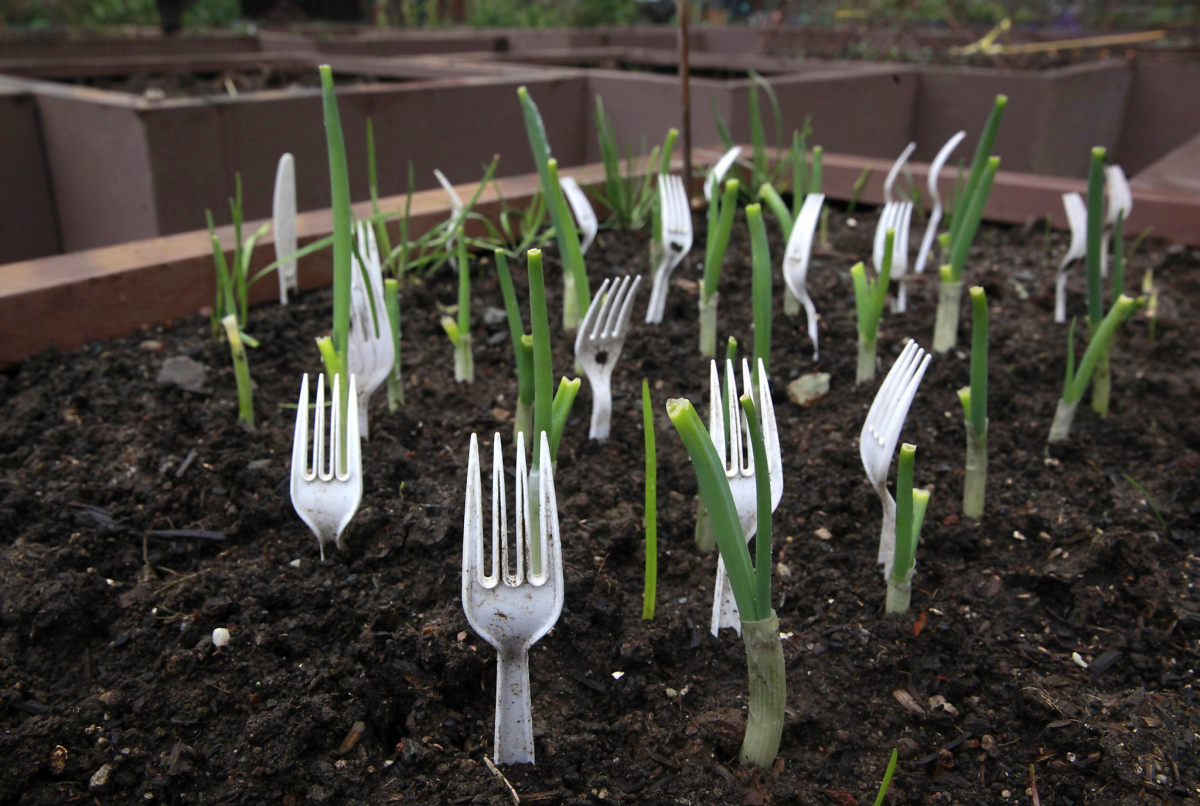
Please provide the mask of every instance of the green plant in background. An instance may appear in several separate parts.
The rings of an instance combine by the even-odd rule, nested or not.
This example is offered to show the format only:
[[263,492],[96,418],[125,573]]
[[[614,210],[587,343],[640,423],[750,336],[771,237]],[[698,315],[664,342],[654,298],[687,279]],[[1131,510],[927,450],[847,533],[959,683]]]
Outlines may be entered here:
[[458,289],[457,320],[449,316],[442,316],[441,324],[455,349],[455,360],[454,369],[456,383],[472,383],[474,379],[474,370],[470,326],[470,276],[468,255],[465,238],[461,229],[457,238]]
[[[781,108],[776,94],[770,83],[755,71],[750,71],[751,84],[748,100],[751,140],[750,181],[741,187],[748,202],[757,200],[754,194],[765,184],[776,185],[785,174],[788,166],[788,160],[776,160],[773,165],[767,152],[765,129],[760,107],[759,88],[763,90],[772,109],[777,152],[783,152],[782,117]],[[729,126],[719,113],[714,99],[713,111],[719,137],[726,151],[735,145]]]
[[823,147],[818,145],[813,147],[812,152],[813,161],[810,178],[809,187],[809,193],[818,194],[823,193]]
[[853,214],[866,183],[872,172],[872,168],[867,165],[862,171],[852,187],[852,191],[847,208],[847,214]]
[[649,385],[648,380],[644,379],[642,386],[643,421],[645,448],[645,559],[643,609],[643,620],[653,620],[655,611],[657,568],[657,473],[654,423]]
[[[333,220],[333,327],[331,336],[317,338],[317,345],[331,384],[337,378],[340,397],[340,411],[349,412],[349,378],[347,373],[348,337],[350,320],[351,266],[353,231],[348,172],[344,140],[334,87],[332,70],[328,64],[319,67],[321,80],[324,118],[330,171],[332,216]],[[344,463],[347,442],[345,430],[347,417],[338,424],[343,456],[336,458]]]
[[514,442],[519,434],[525,434],[527,444],[530,438],[533,426],[533,409],[534,391],[533,368],[533,349],[532,336],[525,333],[519,305],[507,263],[507,258],[503,249],[496,249],[494,255],[513,345],[518,382],[518,399],[514,421]]
[[1068,331],[1067,362],[1063,394],[1058,404],[1048,439],[1051,443],[1065,440],[1069,434],[1077,406],[1084,393],[1102,354],[1108,350],[1117,328],[1136,309],[1138,302],[1125,295],[1120,295],[1099,326],[1091,332],[1088,345],[1077,370],[1075,366],[1074,347],[1075,323],[1073,319]]
[[772,315],[772,285],[771,262],[765,226],[760,205],[753,204],[746,207],[746,211],[751,239],[752,253],[752,297],[754,328],[754,339],[752,363],[754,367],[754,379],[757,384],[759,360],[763,361],[762,366],[769,370],[770,358]]
[[982,217],[1000,159],[990,155],[1007,101],[1007,96],[997,95],[990,115],[976,150],[965,187],[961,193],[956,192],[950,217],[948,238],[944,242],[949,259],[948,264],[941,267],[938,306],[936,316],[933,348],[936,352],[945,353],[956,346],[963,276],[967,256]]
[[387,391],[389,411],[394,412],[401,406],[405,404],[401,367],[401,318],[399,300],[399,282],[395,279],[387,278],[384,282],[385,305],[394,346],[395,361],[387,380]]
[[258,342],[246,336],[244,332],[248,322],[248,292],[253,283],[248,277],[250,263],[256,243],[270,230],[270,223],[265,223],[243,241],[243,201],[241,175],[235,172],[235,196],[229,199],[234,235],[233,266],[229,265],[216,233],[211,211],[206,209],[205,214],[214,255],[216,287],[216,296],[211,315],[214,337],[219,340],[224,332],[222,321],[228,314],[235,316],[244,341],[251,347],[258,347]]
[[[621,157],[615,131],[603,105],[602,98],[597,94],[595,116],[598,140],[605,172],[605,183],[603,191],[593,191],[597,197],[610,211],[610,220],[617,228],[639,230],[643,228],[656,205],[657,195],[654,184],[655,174],[653,170],[642,171],[640,177],[632,151],[626,152],[624,173],[621,166]],[[659,165],[659,149],[656,145],[649,156],[647,166]]]
[[[491,227],[487,219],[473,212],[475,206],[486,187],[493,182],[500,157],[495,156],[485,169],[483,177],[476,185],[471,197],[463,204],[462,210],[416,239],[409,239],[411,206],[415,183],[411,161],[409,165],[408,186],[404,210],[400,217],[400,240],[383,259],[383,266],[386,271],[389,267],[398,278],[411,271],[428,276],[450,261],[454,249],[452,242],[468,220],[482,222]],[[390,218],[396,214],[383,214],[383,218]],[[495,246],[490,242],[485,242],[488,248]],[[480,242],[470,241],[474,245]]]
[[966,517],[977,519],[982,517],[984,506],[988,460],[987,451],[988,414],[987,409],[988,367],[988,309],[986,295],[983,288],[977,286],[970,289],[973,312],[972,346],[970,361],[970,386],[959,389],[958,394],[964,413],[967,438],[967,445],[963,499],[963,513]]
[[739,186],[738,180],[732,179],[726,181],[723,195],[719,194],[714,186],[709,203],[704,269],[700,293],[699,308],[700,331],[699,344],[701,354],[715,358],[718,295],[717,290],[720,273],[728,246],[734,215],[736,211]]
[[221,323],[226,333],[234,365],[237,388],[239,417],[248,429],[253,429],[255,424],[254,419],[252,384],[246,351],[235,315],[229,314],[222,318]]
[[526,255],[529,249],[540,248],[554,236],[553,229],[546,226],[548,212],[546,198],[539,183],[528,203],[522,207],[513,207],[508,204],[503,194],[499,180],[493,177],[493,189],[499,201],[500,210],[497,215],[498,227],[487,217],[477,218],[489,231],[489,238],[484,240],[472,240],[472,244],[481,248],[501,249],[508,258],[519,259]]
[[563,328],[569,331],[577,328],[581,317],[590,306],[590,290],[577,229],[558,182],[557,161],[552,158],[542,118],[526,87],[520,86],[517,91],[534,160],[537,167],[559,250],[564,272],[564,293]]
[[895,230],[890,228],[886,232],[884,250],[880,274],[874,280],[867,278],[864,264],[860,262],[850,269],[855,295],[858,335],[858,356],[856,376],[857,385],[874,379],[876,371],[876,343],[879,323],[885,303],[894,251]]
[[[757,526],[755,560],[752,564],[738,513],[731,494],[724,466],[710,437],[691,403],[681,399],[672,399],[667,402],[667,413],[680,436],[695,468],[701,495],[705,501],[739,612],[747,657],[750,697],[746,731],[739,756],[741,761],[765,769],[770,768],[776,759],[782,733],[786,695],[786,675],[777,617],[771,605],[772,510],[769,473],[756,473]],[[752,397],[744,395],[739,399],[748,421],[755,467],[766,468],[768,464],[760,420]]]
[[[393,251],[387,227],[386,220],[380,209],[376,157],[373,128],[373,120],[368,116],[366,123],[368,175],[368,183],[371,200],[377,244],[381,254],[390,258]],[[406,204],[405,224],[407,222],[407,214],[410,207]],[[387,268],[386,264],[381,268],[386,272]],[[402,232],[402,237],[408,234]]]

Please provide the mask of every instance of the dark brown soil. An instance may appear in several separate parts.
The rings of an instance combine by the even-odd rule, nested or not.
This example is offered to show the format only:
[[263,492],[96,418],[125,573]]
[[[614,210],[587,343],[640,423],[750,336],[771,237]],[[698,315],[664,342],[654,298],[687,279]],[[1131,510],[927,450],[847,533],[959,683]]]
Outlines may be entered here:
[[[267,65],[257,70],[228,70],[218,73],[140,73],[128,75],[104,76],[68,79],[65,83],[159,98],[186,98],[220,96],[274,90],[320,88],[321,84],[318,68],[276,67]],[[378,83],[395,83],[404,81],[395,77],[381,77],[334,73],[335,85],[344,86]]]
[[[703,403],[709,368],[697,351],[694,281],[704,238],[701,221],[690,267],[680,268],[663,326],[636,325],[616,373],[612,442],[587,441],[590,395],[584,387],[564,439],[556,478],[565,556],[566,603],[557,627],[533,649],[531,670],[538,764],[502,770],[525,804],[871,804],[892,747],[902,752],[889,802],[910,804],[1195,803],[1200,780],[1195,676],[1200,628],[1198,537],[1200,254],[1151,242],[1132,263],[1131,284],[1151,265],[1163,290],[1156,340],[1141,317],[1124,328],[1114,356],[1114,412],[1103,421],[1082,405],[1069,444],[1047,453],[1044,442],[1062,382],[1065,329],[1052,323],[1051,275],[1040,230],[984,228],[969,273],[991,298],[991,473],[986,518],[975,524],[959,517],[965,433],[955,391],[968,380],[962,352],[935,357],[903,434],[918,446],[917,483],[935,490],[921,545],[911,614],[883,616],[884,587],[874,561],[881,511],[859,463],[858,434],[876,385],[857,386],[850,262],[868,254],[875,213],[860,215],[854,229],[835,211],[832,246],[811,269],[813,296],[823,315],[821,360],[815,366],[800,321],[775,314],[771,373],[785,461],[785,494],[776,516],[775,596],[788,664],[788,710],[779,762],[765,773],[737,765],[747,695],[743,645],[732,633],[714,639],[707,631],[715,558],[694,552],[695,477],[662,405],[676,395]],[[229,358],[200,316],[69,354],[45,353],[0,378],[0,758],[0,804],[510,804],[504,784],[485,765],[493,730],[494,652],[469,629],[459,601],[462,506],[469,435],[502,432],[511,458],[512,363],[505,325],[476,328],[477,383],[458,387],[436,305],[454,301],[454,281],[446,272],[405,292],[405,408],[392,415],[378,396],[364,453],[365,497],[341,551],[318,564],[316,543],[287,500],[293,409],[301,373],[321,370],[312,339],[329,326],[328,293],[254,310],[249,330],[264,343],[251,357],[260,427],[250,434],[238,426]],[[660,570],[657,619],[641,621],[643,458],[639,385],[649,377],[658,414]],[[751,344],[748,240],[739,224],[721,284],[721,329]],[[885,315],[879,348],[884,372],[908,337],[931,340],[935,289],[915,282],[908,315]],[[645,267],[643,238],[603,232],[589,257],[593,278]],[[164,359],[181,354],[207,364],[209,393],[192,395],[154,382]],[[832,392],[809,409],[788,402],[786,381],[815,369],[832,373]],[[474,286],[476,319],[502,302],[490,264]],[[570,339],[557,335],[555,368],[571,371]],[[561,310],[557,263],[550,261],[552,322]],[[1071,283],[1071,310],[1083,310],[1082,270]],[[230,644],[216,651],[209,636],[219,626],[233,633]],[[1066,244],[1057,233],[1049,247],[1051,266]],[[219,535],[155,535],[166,530],[199,530]]]

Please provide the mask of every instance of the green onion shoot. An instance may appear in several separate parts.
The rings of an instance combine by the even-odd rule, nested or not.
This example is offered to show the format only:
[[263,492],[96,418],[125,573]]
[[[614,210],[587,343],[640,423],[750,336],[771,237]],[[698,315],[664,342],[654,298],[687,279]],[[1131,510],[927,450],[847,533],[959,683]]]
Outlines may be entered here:
[[[319,68],[321,78],[323,109],[330,171],[332,216],[333,220],[333,327],[331,335],[317,339],[317,345],[326,369],[327,379],[331,384],[339,377],[340,411],[349,412],[349,381],[347,367],[351,288],[351,258],[353,247],[352,216],[345,145],[334,87],[332,68],[322,64]],[[345,462],[347,417],[337,424],[341,438],[339,442],[343,455],[336,460]]]
[[590,305],[590,291],[577,228],[558,181],[557,161],[552,158],[542,118],[526,87],[520,86],[517,91],[533,156],[538,171],[558,246],[564,273],[564,295],[563,328],[570,331],[577,328],[581,317]]
[[856,384],[872,381],[876,373],[876,343],[879,323],[885,303],[894,251],[895,229],[889,228],[886,233],[881,271],[876,279],[868,279],[863,262],[859,262],[851,270],[855,296],[858,332],[858,354]]
[[221,319],[227,337],[234,365],[237,389],[239,418],[249,429],[253,429],[255,424],[254,419],[252,384],[246,351],[238,325],[237,318],[232,312]]
[[395,360],[387,381],[387,391],[389,411],[394,412],[405,403],[402,375],[401,352],[401,317],[399,299],[399,280],[389,278],[384,281],[385,303],[390,328],[393,340]]
[[655,611],[657,572],[657,471],[654,423],[649,385],[648,380],[644,379],[642,386],[643,420],[645,447],[645,561],[643,607],[643,620],[653,620]]
[[455,360],[454,365],[455,380],[459,383],[472,383],[474,379],[474,369],[470,327],[470,283],[469,264],[464,233],[460,227],[455,239],[458,255],[457,259],[459,279],[458,290],[457,320],[448,316],[442,316],[441,324],[454,347]]
[[[696,524],[694,537],[697,551],[702,554],[706,554],[712,551],[716,546],[715,537],[702,495],[698,500]],[[727,341],[725,362],[737,362],[737,351],[738,341],[731,335]],[[725,435],[730,433],[730,416],[727,396],[721,395],[723,426]]]
[[1091,333],[1088,345],[1077,369],[1074,362],[1074,320],[1068,332],[1067,363],[1063,394],[1058,404],[1048,439],[1050,443],[1067,440],[1077,406],[1085,391],[1102,354],[1108,350],[1117,328],[1137,307],[1137,301],[1125,295],[1121,295],[1095,330]]
[[[1106,178],[1105,167],[1106,148],[1096,147],[1091,150],[1087,203],[1087,254],[1086,259],[1088,296],[1087,320],[1089,333],[1094,332],[1104,319],[1103,266],[1104,191]],[[1107,418],[1111,394],[1110,348],[1105,350],[1098,359],[1093,376],[1091,403],[1093,410]]]
[[772,318],[772,286],[771,263],[766,230],[760,205],[752,204],[745,207],[751,239],[752,253],[752,286],[754,333],[754,338],[752,363],[755,368],[754,376],[757,383],[759,360],[769,371]]
[[701,355],[715,357],[717,324],[718,282],[728,245],[737,203],[739,183],[736,179],[726,180],[723,195],[713,192],[709,204],[704,268],[699,301],[700,339],[699,343]]
[[504,250],[497,248],[494,255],[513,346],[518,383],[517,407],[514,422],[514,442],[519,434],[525,434],[527,444],[532,436],[534,390],[532,337],[525,333],[520,309]]
[[963,499],[963,515],[969,518],[978,519],[983,515],[988,461],[987,448],[988,415],[987,410],[988,368],[988,311],[986,295],[983,288],[977,286],[970,289],[973,312],[972,346],[970,361],[970,385],[959,390],[958,394],[964,413],[967,438],[966,460]]
[[[659,198],[656,190],[652,196],[650,252],[649,266],[655,267],[661,264],[663,246],[661,212],[659,208]],[[670,173],[672,156],[676,140],[679,134],[679,130],[671,127],[668,131],[660,153],[660,162],[657,175],[660,181]]]
[[1007,96],[997,95],[974,156],[970,171],[964,188],[955,194],[947,236],[944,241],[948,260],[941,270],[933,349],[939,353],[945,353],[956,346],[963,277],[967,255],[977,232],[999,164],[999,158],[990,155],[1007,102]]
[[906,443],[901,446],[898,464],[896,507],[895,545],[891,572],[888,577],[885,610],[889,614],[904,614],[910,608],[911,584],[915,566],[915,553],[919,540],[919,535],[930,497],[929,491],[913,489],[913,472],[916,447]]
[[[777,617],[771,605],[771,498],[769,473],[756,473],[756,495],[758,518],[754,564],[750,556],[722,462],[710,437],[691,403],[680,398],[667,401],[667,413],[680,436],[695,468],[701,497],[705,500],[741,619],[742,635],[747,655],[750,698],[746,731],[739,757],[742,762],[766,769],[772,766],[777,756],[782,732],[786,694],[786,677]],[[768,467],[764,441],[758,414],[752,398],[747,394],[739,398],[749,425],[755,467]]]

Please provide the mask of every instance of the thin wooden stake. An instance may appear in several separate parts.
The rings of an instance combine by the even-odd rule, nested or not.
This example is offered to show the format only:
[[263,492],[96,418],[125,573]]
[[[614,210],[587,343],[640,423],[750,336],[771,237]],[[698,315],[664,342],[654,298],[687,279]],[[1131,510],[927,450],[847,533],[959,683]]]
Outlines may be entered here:
[[678,37],[682,122],[681,129],[683,141],[683,177],[685,189],[690,200],[692,185],[692,137],[690,107],[689,33],[688,26],[689,13],[687,0],[677,0],[677,16],[679,28]]

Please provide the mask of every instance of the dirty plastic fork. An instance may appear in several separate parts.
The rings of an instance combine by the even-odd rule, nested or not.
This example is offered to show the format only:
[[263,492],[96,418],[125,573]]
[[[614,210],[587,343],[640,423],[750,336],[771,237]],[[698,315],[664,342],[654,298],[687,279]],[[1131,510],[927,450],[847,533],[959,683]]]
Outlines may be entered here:
[[938,186],[940,172],[951,155],[966,135],[966,131],[958,131],[941,149],[930,166],[927,184],[929,195],[933,205],[914,268],[915,273],[920,274],[924,272],[943,213],[943,205]]
[[[563,605],[564,588],[559,525],[548,440],[545,432],[541,433],[538,488],[539,502],[529,502],[524,434],[517,434],[515,574],[511,569],[503,460],[499,434],[495,435],[492,467],[491,572],[485,574],[481,479],[477,436],[472,433],[466,490],[461,587],[464,613],[475,632],[497,650],[497,669],[493,758],[497,764],[535,763],[529,681],[528,650],[556,624]],[[534,574],[530,554],[530,504],[539,505],[538,534],[543,561],[540,573]]]
[[[325,385],[323,373],[317,377],[316,424],[312,438],[312,470],[308,465],[308,375],[304,373],[297,409],[292,458],[290,491],[293,505],[298,515],[310,528],[318,541],[323,562],[325,542],[332,541],[340,548],[341,535],[356,513],[362,494],[361,446],[358,436],[357,407],[350,405],[347,413],[345,461],[339,470],[336,466],[341,450],[341,431],[339,427],[342,411],[338,375],[333,379],[332,412],[328,454],[325,448]],[[350,375],[349,399],[353,399],[356,393],[355,377]]]
[[819,352],[817,311],[806,289],[807,273],[810,260],[815,230],[818,223],[825,196],[821,194],[809,194],[805,200],[794,225],[786,247],[783,266],[784,279],[791,294],[798,299],[805,310],[807,331],[813,346],[813,360],[817,361]]
[[683,261],[693,244],[693,232],[690,208],[682,179],[676,175],[661,177],[658,189],[660,205],[664,248],[660,264],[655,268],[650,299],[645,320],[648,325],[661,323],[665,310],[670,277],[675,268]]
[[[363,439],[369,439],[369,401],[374,392],[383,385],[394,366],[395,346],[386,309],[381,262],[373,227],[364,222],[358,222],[356,235],[358,254],[352,256],[353,267],[351,275],[351,318],[348,342],[348,370],[358,381],[357,411],[360,434]],[[364,287],[363,268],[365,268],[371,288]],[[371,297],[374,301],[375,314],[373,317]],[[365,265],[358,263],[360,255]]]
[[[435,177],[450,199],[453,220],[458,219],[461,215],[465,206],[460,196],[444,174],[438,169],[434,169]],[[455,256],[454,239],[453,235],[446,242],[446,250],[449,255],[448,262],[452,270],[457,272],[457,260]]]
[[[278,163],[273,200],[273,237],[277,260],[295,254],[297,247],[297,210],[294,159],[291,153],[284,153]],[[299,292],[298,276],[296,262],[293,260],[279,265],[277,270],[280,294],[280,305],[288,305],[288,291]]]
[[[710,368],[709,434],[725,468],[729,486],[747,542],[757,533],[757,502],[755,468],[750,444],[749,423],[739,403],[733,362],[727,359],[725,365],[725,398],[730,414],[729,435],[725,433],[721,388],[717,360],[711,360]],[[766,451],[773,513],[782,499],[783,481],[781,449],[777,425],[765,367],[759,358],[756,402],[758,406]],[[715,587],[710,631],[715,637],[721,628],[733,628],[741,635],[741,620],[723,559],[719,559]],[[742,394],[753,394],[754,389],[749,361],[743,358],[742,373]]]
[[587,376],[592,393],[593,405],[589,438],[606,442],[610,433],[612,409],[611,377],[629,331],[629,322],[633,304],[641,279],[639,275],[634,278],[627,276],[613,283],[611,278],[606,278],[593,300],[577,333],[575,344],[575,358]]
[[884,578],[890,575],[895,543],[896,503],[887,488],[888,472],[903,424],[931,358],[915,341],[909,341],[880,387],[869,411],[860,436],[860,454],[867,477],[880,499],[883,515],[878,561],[884,568]]
[[1085,202],[1079,192],[1063,193],[1062,198],[1071,234],[1071,238],[1068,250],[1059,263],[1055,285],[1055,323],[1062,323],[1066,322],[1066,294],[1067,272],[1072,262],[1086,257],[1087,213]]
[[581,252],[585,255],[592,244],[598,231],[598,221],[593,208],[585,193],[574,178],[569,176],[564,176],[559,179],[560,186],[573,212],[582,235]]
[[873,252],[873,263],[877,273],[881,271],[886,242],[887,229],[895,229],[894,247],[890,273],[890,279],[896,281],[898,285],[897,294],[893,301],[893,313],[903,313],[906,309],[906,287],[903,279],[907,273],[909,240],[913,203],[909,201],[891,201],[886,204],[876,231]]
[[1101,258],[1101,274],[1103,278],[1108,278],[1108,268],[1110,245],[1118,218],[1122,212],[1127,223],[1133,202],[1131,189],[1123,169],[1118,165],[1112,164],[1104,167],[1106,181],[1105,186],[1108,198],[1108,202],[1102,239]]

